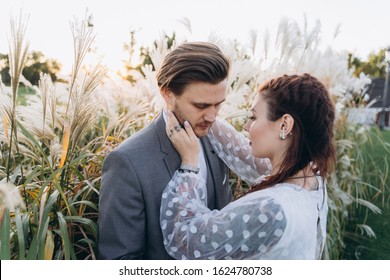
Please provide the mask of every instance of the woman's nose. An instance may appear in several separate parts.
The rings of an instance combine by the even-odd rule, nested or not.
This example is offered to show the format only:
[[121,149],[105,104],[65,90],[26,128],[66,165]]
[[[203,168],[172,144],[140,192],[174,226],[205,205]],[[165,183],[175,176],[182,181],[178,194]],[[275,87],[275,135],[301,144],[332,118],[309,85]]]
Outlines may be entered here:
[[250,121],[246,122],[246,123],[243,127],[246,132],[249,132],[250,124],[249,125]]

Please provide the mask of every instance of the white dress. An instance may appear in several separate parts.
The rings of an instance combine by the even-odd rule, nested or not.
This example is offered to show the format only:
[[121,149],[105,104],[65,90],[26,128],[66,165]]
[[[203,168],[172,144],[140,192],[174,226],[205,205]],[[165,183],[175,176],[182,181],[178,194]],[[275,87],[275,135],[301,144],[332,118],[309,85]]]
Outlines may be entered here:
[[[197,174],[176,172],[163,193],[160,217],[160,223],[163,234],[165,248],[172,257],[178,259],[319,259],[324,246],[326,233],[326,218],[328,209],[326,187],[322,178],[318,176],[319,186],[317,190],[309,191],[297,185],[286,183],[279,184],[267,189],[250,193],[230,203],[221,210],[211,210],[206,207],[207,193],[204,180]],[[219,156],[233,171],[250,184],[258,183],[270,172],[271,166],[268,159],[260,159],[252,157],[251,148],[248,139],[238,132],[229,124],[221,119],[217,119],[208,136]]]

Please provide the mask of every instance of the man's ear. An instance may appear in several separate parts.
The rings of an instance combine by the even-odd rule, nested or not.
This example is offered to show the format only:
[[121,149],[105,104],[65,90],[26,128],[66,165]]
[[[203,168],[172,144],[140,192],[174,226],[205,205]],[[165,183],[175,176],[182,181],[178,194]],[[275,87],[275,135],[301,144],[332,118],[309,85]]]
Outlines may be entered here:
[[168,110],[172,110],[174,106],[174,102],[176,98],[175,94],[170,90],[166,88],[162,88],[161,87],[160,92],[167,106],[167,107]]

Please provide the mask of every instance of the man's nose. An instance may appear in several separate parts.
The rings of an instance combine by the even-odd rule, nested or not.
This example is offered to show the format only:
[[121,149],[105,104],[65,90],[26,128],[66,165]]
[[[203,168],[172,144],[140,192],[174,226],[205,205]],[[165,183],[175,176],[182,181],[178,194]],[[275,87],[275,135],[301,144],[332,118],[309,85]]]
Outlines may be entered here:
[[215,122],[215,120],[219,110],[215,109],[217,108],[211,107],[209,107],[204,116],[204,120],[211,123]]

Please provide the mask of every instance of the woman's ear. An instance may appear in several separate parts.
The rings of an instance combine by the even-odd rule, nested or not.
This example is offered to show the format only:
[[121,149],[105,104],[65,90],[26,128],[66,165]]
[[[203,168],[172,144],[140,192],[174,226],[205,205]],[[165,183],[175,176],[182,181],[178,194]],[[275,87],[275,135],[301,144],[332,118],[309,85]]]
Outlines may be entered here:
[[176,98],[175,94],[170,90],[166,88],[162,88],[161,87],[160,92],[166,104],[168,110],[172,110],[174,106],[174,102]]
[[280,137],[282,141],[292,134],[292,132],[294,124],[294,120],[290,114],[284,114],[281,118],[280,133]]

